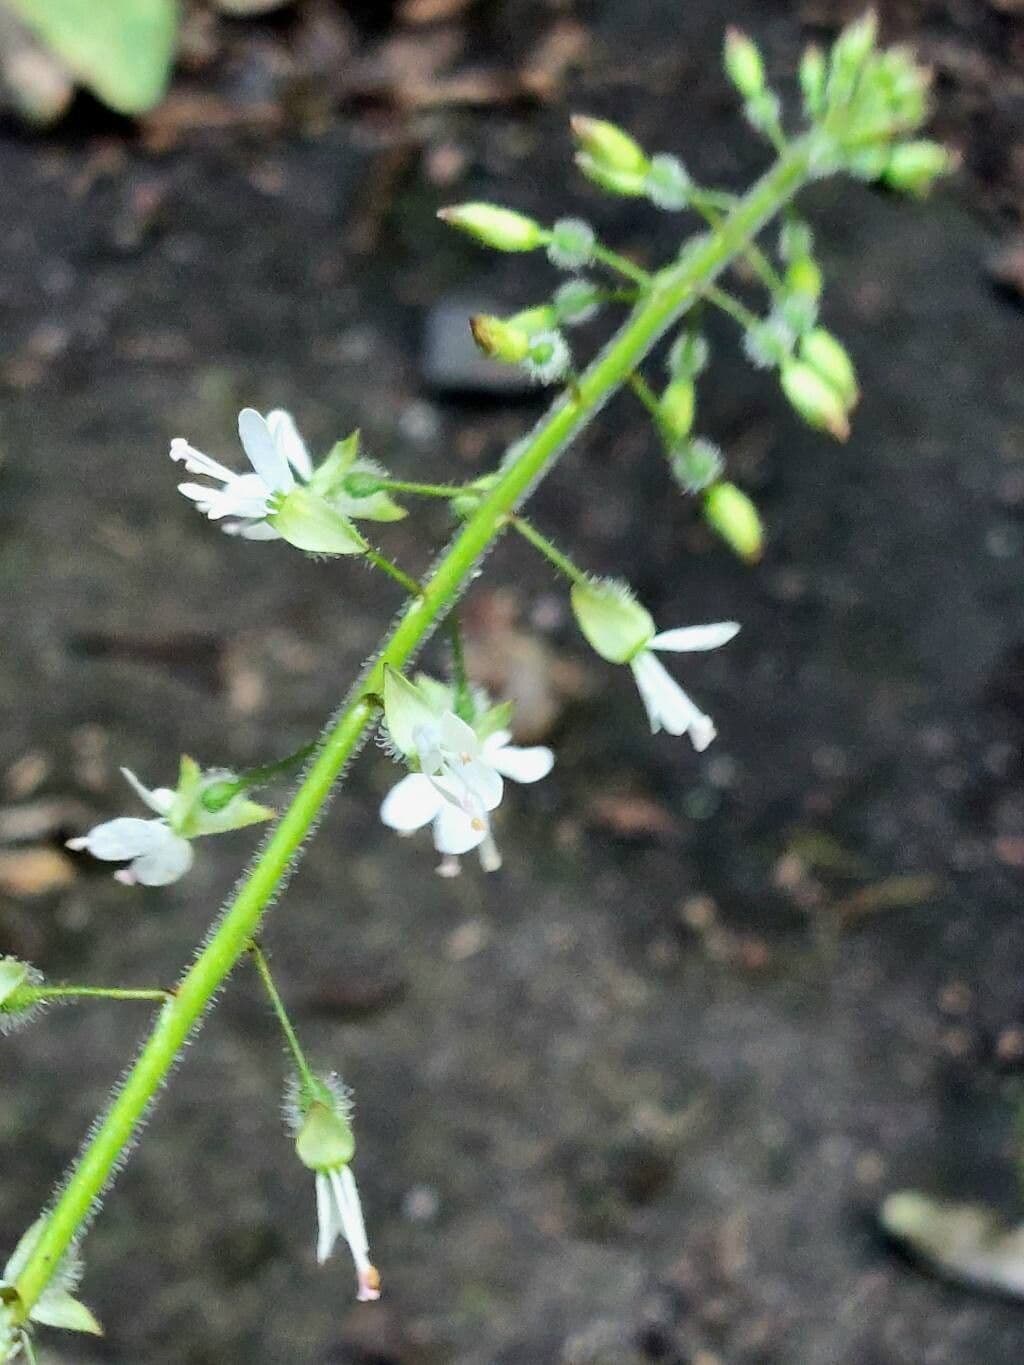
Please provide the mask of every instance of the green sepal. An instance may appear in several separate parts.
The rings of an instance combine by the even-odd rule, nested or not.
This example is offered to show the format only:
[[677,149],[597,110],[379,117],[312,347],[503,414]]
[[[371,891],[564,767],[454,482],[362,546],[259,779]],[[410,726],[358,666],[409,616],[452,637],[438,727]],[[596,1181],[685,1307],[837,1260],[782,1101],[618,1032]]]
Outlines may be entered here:
[[267,521],[280,536],[296,548],[311,553],[334,555],[359,555],[367,549],[367,543],[347,518],[307,487],[297,486],[282,498],[277,510],[268,515]]
[[0,1008],[4,1007],[6,1001],[10,1000],[26,982],[29,976],[29,969],[27,964],[14,957],[0,958]]
[[422,727],[434,725],[438,712],[431,706],[425,693],[416,685],[395,669],[386,664],[384,671],[383,694],[385,722],[391,740],[404,756],[410,757],[416,754],[415,732]]
[[352,1160],[355,1150],[354,1134],[348,1120],[331,1105],[320,1100],[314,1100],[308,1107],[295,1142],[296,1154],[306,1167],[316,1172],[324,1172],[340,1169]]
[[579,627],[590,644],[601,657],[613,663],[627,663],[649,643],[656,633],[655,624],[649,613],[636,599],[627,584],[611,580],[597,580],[592,582],[575,583],[571,590],[571,603]]

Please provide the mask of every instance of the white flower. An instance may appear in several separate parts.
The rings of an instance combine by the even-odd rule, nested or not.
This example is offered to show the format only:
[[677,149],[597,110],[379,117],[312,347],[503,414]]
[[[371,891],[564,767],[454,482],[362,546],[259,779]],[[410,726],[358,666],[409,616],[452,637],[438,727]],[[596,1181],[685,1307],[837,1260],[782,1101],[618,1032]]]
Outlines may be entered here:
[[484,870],[498,870],[502,861],[491,831],[489,815],[500,803],[504,791],[503,777],[525,784],[540,780],[550,772],[555,758],[547,747],[521,748],[511,745],[511,733],[502,729],[480,740],[471,726],[447,710],[434,727],[421,726],[414,732],[422,771],[408,774],[387,795],[381,807],[381,820],[390,828],[407,835],[432,823],[435,848],[444,856],[439,871],[450,876],[459,868],[452,860],[477,847]]
[[147,789],[129,769],[121,768],[123,775],[145,804],[159,816],[155,819],[120,817],[100,824],[83,836],[66,841],[68,847],[77,851],[86,850],[98,859],[109,861],[129,861],[130,865],[115,872],[114,878],[125,885],[161,886],[179,880],[191,867],[194,855],[189,841],[174,831],[167,819],[175,804],[177,793],[169,789]]
[[275,812],[248,799],[241,789],[215,811],[205,808],[202,795],[214,786],[231,782],[233,775],[218,769],[204,774],[195,761],[183,755],[177,789],[147,789],[127,767],[120,771],[146,806],[156,813],[157,819],[119,817],[96,826],[85,835],[67,841],[67,847],[77,851],[85,850],[100,860],[129,862],[129,866],[115,871],[114,878],[125,885],[162,886],[180,879],[193,864],[190,839],[240,828],[270,818]]
[[369,1258],[367,1237],[356,1182],[349,1166],[345,1164],[339,1168],[317,1172],[315,1177],[318,1226],[317,1259],[320,1264],[326,1263],[340,1235],[347,1242],[355,1263],[357,1276],[357,1300],[372,1301],[380,1298],[380,1274]]
[[254,472],[237,474],[191,446],[184,438],[173,438],[170,457],[183,463],[187,471],[215,481],[214,485],[185,481],[177,487],[212,521],[223,520],[226,532],[254,540],[284,539],[296,547],[317,554],[360,554],[367,544],[343,514],[330,505],[319,490],[307,487],[315,475],[309,453],[289,413],[276,409],[265,418],[251,407],[241,410],[238,420],[239,437]]
[[[102,1328],[90,1310],[74,1296],[82,1271],[81,1261],[74,1253],[66,1253],[47,1285],[29,1312],[29,1321],[38,1324],[102,1336]],[[42,1235],[47,1220],[41,1216],[23,1235],[0,1276],[0,1289],[14,1289],[17,1280],[21,1275]],[[20,1348],[20,1341],[15,1347],[15,1356]]]
[[711,719],[699,710],[679,684],[675,681],[652,651],[683,652],[711,650],[722,646],[736,635],[740,627],[735,622],[722,622],[709,625],[679,628],[656,634],[629,661],[654,734],[663,729],[674,736],[688,733],[695,749],[702,752],[716,736],[716,729]]

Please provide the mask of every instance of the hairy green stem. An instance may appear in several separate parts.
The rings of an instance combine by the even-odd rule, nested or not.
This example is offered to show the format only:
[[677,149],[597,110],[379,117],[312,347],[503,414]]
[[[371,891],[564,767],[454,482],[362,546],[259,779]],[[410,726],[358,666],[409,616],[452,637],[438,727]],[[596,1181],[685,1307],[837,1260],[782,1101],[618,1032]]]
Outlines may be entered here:
[[573,561],[537,530],[531,523],[521,516],[509,517],[509,524],[560,571],[570,581],[577,584],[588,584],[587,576]]
[[254,940],[249,943],[249,950],[298,1071],[302,1080],[310,1091],[315,1089],[316,1082],[313,1074],[281,996],[274,981],[267,957],[258,943]]
[[13,999],[18,1009],[34,1004],[61,999],[90,998],[123,1001],[165,1001],[173,998],[173,992],[165,989],[140,989],[69,985],[22,986],[15,993]]
[[246,951],[283,879],[296,861],[335,784],[379,713],[378,697],[384,664],[402,670],[468,585],[479,562],[531,490],[664,335],[809,178],[812,144],[806,137],[792,143],[765,176],[735,206],[718,229],[694,241],[676,262],[654,275],[627,320],[568,392],[562,394],[516,451],[436,563],[420,594],[410,600],[332,724],[294,797],[204,945],[184,975],[174,996],[160,1011],[138,1057],[91,1134],[49,1212],[43,1232],[17,1282],[16,1320],[23,1322],[45,1288],[62,1256],[82,1231],[150,1105],[218,991]]

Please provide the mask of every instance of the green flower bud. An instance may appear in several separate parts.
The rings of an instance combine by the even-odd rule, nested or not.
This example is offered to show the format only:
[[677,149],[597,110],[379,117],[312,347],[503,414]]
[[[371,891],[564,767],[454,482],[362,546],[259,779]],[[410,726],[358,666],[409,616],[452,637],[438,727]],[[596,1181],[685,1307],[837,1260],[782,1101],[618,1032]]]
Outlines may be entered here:
[[705,337],[701,334],[687,330],[679,333],[671,345],[667,359],[667,369],[671,379],[694,379],[706,368],[709,358],[709,347]]
[[620,128],[610,122],[575,114],[570,120],[571,132],[580,150],[597,168],[611,175],[646,177],[650,169],[649,158],[637,142]]
[[282,538],[297,548],[312,553],[335,555],[356,555],[365,552],[367,543],[346,518],[305,486],[297,486],[281,498],[277,508],[267,516],[267,521]]
[[557,325],[559,319],[557,311],[553,304],[544,304],[522,311],[507,319],[508,325],[522,330],[532,337],[541,332],[549,330]]
[[732,483],[723,482],[715,485],[705,495],[703,509],[706,522],[740,557],[749,563],[756,563],[763,556],[764,534],[762,523],[756,507],[749,497]]
[[744,113],[751,126],[757,131],[770,134],[780,126],[781,103],[775,92],[763,90],[751,97],[744,105]]
[[689,436],[693,426],[696,402],[696,389],[692,379],[676,379],[671,382],[662,393],[658,406],[659,416],[663,428],[672,441],[680,441]]
[[182,755],[174,803],[167,815],[168,823],[175,832],[188,839],[228,832],[270,819],[275,815],[274,810],[250,800],[234,774],[223,770],[204,771],[190,756]]
[[580,151],[575,154],[574,160],[578,168],[587,179],[609,193],[623,197],[641,197],[647,193],[647,175],[634,172],[618,171],[605,166],[585,152]]
[[813,122],[819,119],[825,110],[825,96],[827,77],[827,69],[825,55],[819,47],[812,45],[805,49],[799,68],[799,80],[803,98],[803,106],[807,118]]
[[28,981],[30,973],[29,965],[13,957],[2,957],[0,961],[0,1009]]
[[354,1135],[348,1120],[335,1106],[318,1099],[310,1103],[295,1140],[295,1149],[299,1158],[306,1167],[314,1171],[328,1171],[338,1169],[351,1161],[355,1151]]
[[734,27],[729,27],[726,34],[724,50],[724,62],[726,73],[734,86],[745,99],[750,100],[762,92],[765,86],[765,72],[762,57],[755,43],[745,34]]
[[671,452],[670,461],[673,478],[683,491],[689,494],[700,492],[720,478],[724,467],[724,462],[720,449],[711,441],[701,438],[685,441]]
[[892,149],[882,178],[890,188],[922,198],[929,193],[936,179],[953,170],[953,160],[947,149],[935,141],[920,140],[899,144]]
[[578,624],[587,641],[602,658],[614,663],[628,663],[656,634],[654,621],[626,584],[608,579],[574,584],[571,591],[571,604]]
[[800,344],[800,358],[813,368],[836,392],[847,411],[853,410],[859,400],[860,394],[855,369],[847,351],[831,333],[822,328],[818,328],[803,337]]
[[823,276],[820,268],[811,256],[803,256],[792,261],[785,272],[785,283],[788,290],[815,299],[820,298],[823,286]]
[[477,314],[470,319],[470,326],[475,343],[482,353],[492,359],[511,364],[522,363],[528,356],[530,349],[530,333],[523,328],[490,315]]
[[877,33],[877,18],[874,11],[868,11],[862,18],[847,26],[832,46],[830,72],[827,84],[827,100],[830,107],[834,109],[847,105],[853,96],[867,61],[873,50]]
[[523,252],[535,250],[547,244],[550,235],[535,221],[514,211],[486,203],[473,202],[441,209],[437,215],[440,220],[469,234],[485,245],[505,252]]
[[789,360],[782,365],[781,376],[782,388],[789,402],[807,423],[815,428],[829,431],[837,440],[846,441],[850,431],[846,408],[837,391],[808,363],[798,360]]

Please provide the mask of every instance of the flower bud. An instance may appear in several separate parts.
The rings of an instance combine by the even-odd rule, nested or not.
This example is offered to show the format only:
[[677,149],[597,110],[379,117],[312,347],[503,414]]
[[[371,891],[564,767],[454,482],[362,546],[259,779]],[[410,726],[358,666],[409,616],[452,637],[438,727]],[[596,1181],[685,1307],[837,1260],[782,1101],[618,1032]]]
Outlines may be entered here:
[[694,379],[706,368],[709,358],[709,347],[705,337],[701,334],[687,330],[679,333],[671,345],[667,359],[667,369],[671,379]]
[[798,360],[789,360],[782,366],[781,375],[782,388],[790,403],[809,425],[818,429],[827,430],[838,440],[844,441],[848,438],[850,429],[845,405],[836,390],[808,363]]
[[282,538],[297,548],[312,553],[335,555],[363,554],[368,544],[351,523],[319,496],[300,485],[284,495],[276,509],[267,516],[267,521]]
[[692,191],[692,179],[683,164],[677,157],[667,154],[658,154],[652,158],[646,180],[646,195],[655,206],[666,211],[681,211],[689,205]]
[[598,169],[613,176],[617,175],[645,177],[649,172],[650,162],[646,154],[637,142],[620,128],[610,122],[575,114],[570,120],[571,131],[580,151]]
[[535,250],[547,244],[548,235],[536,221],[514,211],[486,203],[474,202],[441,209],[437,215],[440,220],[465,232],[485,245],[507,252],[523,252]]
[[585,177],[608,193],[624,197],[641,197],[647,193],[647,183],[646,174],[618,171],[608,168],[585,152],[580,151],[575,154],[574,161],[578,168]]
[[799,80],[803,98],[803,106],[807,118],[812,121],[819,119],[824,112],[827,71],[825,56],[819,47],[812,45],[805,49],[799,68]]
[[583,220],[567,218],[556,221],[552,229],[548,247],[548,257],[557,268],[567,270],[580,270],[593,261],[596,238],[593,228]]
[[748,101],[763,92],[765,85],[765,74],[763,61],[758,48],[748,36],[733,26],[726,33],[724,52],[725,71],[734,86]]
[[800,344],[800,358],[814,369],[838,395],[845,409],[849,411],[855,407],[860,396],[855,369],[847,351],[831,333],[822,328],[817,328],[803,337]]
[[711,441],[701,438],[685,441],[671,452],[670,459],[673,478],[683,491],[690,494],[700,492],[719,479],[724,467],[724,461],[720,449]]
[[296,1137],[295,1150],[302,1163],[313,1171],[337,1170],[351,1161],[355,1151],[355,1141],[351,1126],[347,1118],[336,1106],[321,1099],[315,1099],[310,1103]]
[[741,490],[732,483],[722,482],[710,488],[704,498],[703,511],[708,524],[740,557],[749,563],[756,563],[762,557],[764,542],[763,527],[756,506]]
[[507,319],[508,325],[522,330],[531,338],[537,334],[551,329],[557,325],[559,319],[556,309],[553,304],[543,304],[520,312]]
[[578,624],[587,641],[602,658],[614,663],[626,663],[648,644],[656,633],[653,619],[624,583],[606,579],[574,584],[571,591],[571,604]]
[[815,299],[821,298],[823,279],[821,269],[811,256],[803,256],[792,260],[785,273],[785,283],[788,290]]
[[588,279],[576,278],[566,281],[556,292],[554,298],[554,306],[557,322],[570,326],[582,324],[592,319],[598,310],[604,293],[601,288]]
[[847,105],[853,96],[866,63],[873,50],[877,33],[877,18],[874,11],[868,11],[862,18],[847,26],[841,33],[832,47],[829,79],[827,83],[827,102],[834,109]]
[[510,364],[522,363],[530,352],[530,333],[521,327],[491,315],[477,314],[470,318],[470,327],[475,342],[480,351],[489,358]]
[[937,178],[952,170],[952,159],[947,149],[937,142],[926,140],[918,140],[897,145],[892,149],[882,177],[886,185],[895,190],[919,197],[923,197],[928,194]]
[[693,426],[696,402],[696,389],[692,379],[675,379],[664,389],[658,404],[659,416],[663,430],[672,441],[680,441],[689,436]]

